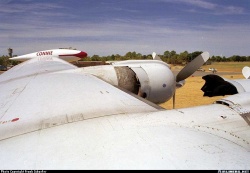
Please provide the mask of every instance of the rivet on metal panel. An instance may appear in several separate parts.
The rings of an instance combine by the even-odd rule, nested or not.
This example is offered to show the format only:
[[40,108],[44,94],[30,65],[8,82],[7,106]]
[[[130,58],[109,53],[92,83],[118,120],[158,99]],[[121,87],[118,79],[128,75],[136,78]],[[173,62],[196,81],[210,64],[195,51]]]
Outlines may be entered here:
[[226,119],[228,117],[226,116],[220,116],[221,118]]

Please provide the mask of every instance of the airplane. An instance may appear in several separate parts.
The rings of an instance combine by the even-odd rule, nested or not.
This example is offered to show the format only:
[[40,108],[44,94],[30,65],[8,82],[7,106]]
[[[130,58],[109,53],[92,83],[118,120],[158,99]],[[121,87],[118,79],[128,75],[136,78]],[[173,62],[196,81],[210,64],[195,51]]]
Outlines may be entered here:
[[[60,170],[70,169],[115,170],[177,170],[250,170],[250,128],[248,123],[250,114],[249,92],[238,93],[224,98],[212,104],[187,108],[167,110],[144,98],[129,91],[111,83],[114,78],[112,73],[102,72],[99,67],[79,68],[55,56],[46,56],[46,58],[33,58],[14,67],[0,75],[0,169],[5,170],[9,169]],[[151,80],[148,85],[140,84],[142,89],[146,94],[146,98],[151,95],[151,91],[142,87],[156,85],[164,96],[166,83],[159,85],[155,84],[153,79],[161,77],[162,73],[170,74],[170,80],[164,80],[175,86],[168,95],[173,96],[177,83],[184,80],[198,68],[207,59],[208,53],[207,52],[197,57],[195,63],[191,62],[176,76],[171,75],[168,67],[158,60],[142,61],[133,61],[119,62],[106,67],[108,71],[112,69],[120,68],[117,73],[132,69],[142,84],[147,82],[141,76],[145,77],[145,72]],[[155,102],[161,101],[161,97],[151,98]],[[152,87],[155,92],[157,87]]]
[[[169,65],[161,60],[161,59],[154,51],[152,54],[153,60],[131,60],[115,62],[110,63],[110,65],[101,65],[89,67],[82,68],[78,69],[83,72],[92,74],[113,85],[126,90],[142,97],[154,103],[158,104],[163,103],[167,101],[172,98],[175,92],[175,89],[181,88],[185,83],[185,79],[191,75],[195,70],[197,68],[204,64],[209,58],[209,53],[205,52],[198,57],[185,67],[176,77],[176,82],[175,77],[172,72]],[[25,61],[29,59],[35,58],[46,59],[50,60],[52,56],[58,57],[69,62],[74,59],[75,60],[82,56],[82,58],[86,57],[87,53],[78,50],[60,49],[56,49],[50,50],[41,51],[16,57],[10,59],[12,60]],[[157,69],[161,71],[160,76],[158,71],[154,71]]]
[[87,57],[87,53],[82,51],[70,49],[53,49],[49,50],[46,50],[32,53],[20,56],[9,58],[11,60],[22,61],[20,62],[26,61],[30,59],[39,57],[40,58],[47,58],[54,57],[52,56],[58,57],[68,62],[71,62],[76,61],[83,58]]

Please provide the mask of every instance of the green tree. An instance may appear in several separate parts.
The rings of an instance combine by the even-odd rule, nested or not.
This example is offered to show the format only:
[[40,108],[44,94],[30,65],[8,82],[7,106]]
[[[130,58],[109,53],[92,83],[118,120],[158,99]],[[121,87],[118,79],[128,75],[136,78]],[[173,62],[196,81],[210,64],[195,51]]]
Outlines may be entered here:
[[188,51],[183,51],[185,52],[180,53],[179,57],[181,62],[185,64],[189,63],[188,62]]
[[92,61],[101,61],[101,59],[99,55],[93,55],[91,58]]
[[9,57],[7,56],[3,56],[1,57],[0,58],[0,65],[7,66],[10,64]]

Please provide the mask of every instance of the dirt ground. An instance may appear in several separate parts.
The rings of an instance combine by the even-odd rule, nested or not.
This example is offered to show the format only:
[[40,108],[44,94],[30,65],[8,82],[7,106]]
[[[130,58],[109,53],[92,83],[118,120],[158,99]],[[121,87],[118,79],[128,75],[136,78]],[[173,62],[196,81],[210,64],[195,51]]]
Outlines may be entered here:
[[[195,74],[190,77],[186,79],[186,83],[183,87],[176,90],[175,105],[175,109],[182,108],[196,106],[210,104],[217,100],[218,100],[224,97],[225,96],[209,97],[205,97],[203,96],[203,92],[201,89],[205,82],[202,78],[203,75],[199,74],[195,72]],[[244,79],[243,75],[238,73],[230,72],[232,73],[227,73],[219,76],[228,79]],[[173,99],[170,99],[170,100],[162,104],[160,104],[160,106],[166,109],[173,109]],[[210,73],[205,73],[208,74]]]
[[[215,74],[227,79],[244,79],[244,77],[241,72],[243,67],[246,66],[250,66],[250,62],[229,62],[225,63],[215,63],[212,65],[203,66],[202,68],[205,69],[205,72],[201,71],[197,71],[187,79],[185,84],[183,87],[176,90],[175,105],[175,109],[181,108],[197,106],[202,105],[211,104],[217,100],[227,96],[207,97],[203,97],[203,93],[201,89],[205,82],[202,78],[202,76],[204,76],[208,74],[213,74],[212,72],[208,70],[209,68],[214,67],[218,70]],[[160,104],[160,106],[166,109],[173,109],[173,99],[170,99],[170,100],[164,103]],[[179,66],[171,66],[171,69],[176,76],[183,67]]]

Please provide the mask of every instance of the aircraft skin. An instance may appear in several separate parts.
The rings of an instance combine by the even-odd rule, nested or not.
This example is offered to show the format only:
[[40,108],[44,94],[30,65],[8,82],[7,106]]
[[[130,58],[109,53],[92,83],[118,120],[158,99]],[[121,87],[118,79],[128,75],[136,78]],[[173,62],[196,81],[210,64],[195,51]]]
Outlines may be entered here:
[[62,169],[124,169],[128,170],[135,169],[153,169],[157,170],[168,169],[190,170],[194,169],[215,170],[250,170],[250,128],[249,124],[250,116],[250,92],[244,92],[223,98],[213,104],[181,109],[166,110],[135,95],[124,91],[94,75],[63,60],[56,57],[48,58],[34,58],[20,64],[0,75],[0,169],[22,170],[27,169],[41,170]]
[[25,61],[34,58],[44,58],[49,57],[47,58],[54,57],[58,57],[68,62],[71,62],[79,60],[79,59],[87,57],[87,53],[82,51],[77,50],[65,49],[52,49],[50,50],[46,50],[32,53],[20,56],[10,58],[10,60]]

